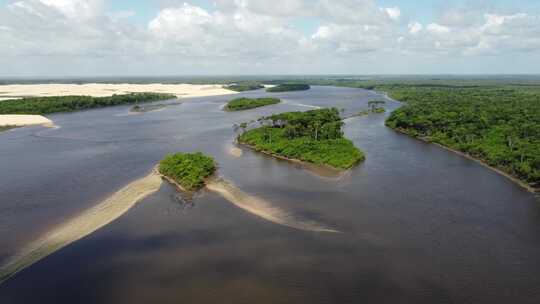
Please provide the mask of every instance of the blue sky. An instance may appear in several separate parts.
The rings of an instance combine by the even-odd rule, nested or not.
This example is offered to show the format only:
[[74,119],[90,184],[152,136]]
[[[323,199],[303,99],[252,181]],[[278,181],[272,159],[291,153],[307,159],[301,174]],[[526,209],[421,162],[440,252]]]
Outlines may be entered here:
[[540,0],[460,0],[452,1],[430,0],[401,1],[395,0],[179,0],[0,0],[0,58],[0,76],[21,75],[147,75],[218,74],[303,74],[336,73],[359,74],[540,73]]

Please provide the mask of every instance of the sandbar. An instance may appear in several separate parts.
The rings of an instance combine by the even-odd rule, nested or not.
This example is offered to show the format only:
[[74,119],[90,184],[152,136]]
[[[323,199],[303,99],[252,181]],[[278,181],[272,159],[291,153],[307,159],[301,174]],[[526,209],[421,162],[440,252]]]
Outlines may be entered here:
[[0,126],[17,126],[42,125],[49,127],[53,127],[54,126],[53,122],[49,119],[43,116],[39,115],[14,115],[10,114],[8,115],[0,115]]
[[32,242],[6,261],[0,267],[0,284],[8,279],[17,273],[62,248],[94,232],[115,220],[125,213],[138,202],[149,195],[159,190],[162,183],[160,175],[154,170],[150,174],[143,178],[134,181],[118,191],[99,204],[83,212],[79,215],[69,220],[65,223],[51,230],[38,239]]

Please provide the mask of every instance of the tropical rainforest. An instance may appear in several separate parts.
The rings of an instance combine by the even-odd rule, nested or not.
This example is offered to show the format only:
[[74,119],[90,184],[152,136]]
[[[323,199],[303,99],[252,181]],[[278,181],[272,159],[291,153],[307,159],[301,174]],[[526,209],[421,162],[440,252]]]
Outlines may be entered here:
[[179,184],[183,188],[188,191],[194,191],[199,189],[204,186],[206,178],[212,175],[216,169],[216,164],[213,158],[209,156],[207,156],[200,152],[196,152],[194,153],[178,153],[166,156],[159,164],[159,172],[164,175],[172,179]]
[[540,88],[507,87],[395,87],[389,90],[391,97],[407,103],[392,113],[386,123],[389,127],[398,129],[412,136],[440,144],[464,152],[525,181],[535,186],[540,185]]
[[259,119],[260,127],[243,132],[238,138],[239,143],[248,145],[257,150],[290,159],[296,159],[320,165],[325,165],[339,169],[348,169],[365,159],[364,154],[349,140],[343,137],[343,122],[336,107],[328,109],[321,109],[304,112],[289,112],[277,114]]

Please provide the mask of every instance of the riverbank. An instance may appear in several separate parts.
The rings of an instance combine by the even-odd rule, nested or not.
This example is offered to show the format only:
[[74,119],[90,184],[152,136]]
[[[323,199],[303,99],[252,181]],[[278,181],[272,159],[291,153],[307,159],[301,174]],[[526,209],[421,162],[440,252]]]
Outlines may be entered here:
[[135,204],[159,189],[162,183],[161,177],[156,173],[157,169],[153,169],[147,176],[132,182],[116,192],[99,204],[83,212],[79,215],[56,228],[48,232],[42,237],[26,246],[17,254],[7,260],[4,264],[0,265],[0,284],[19,272],[51,254],[80,239],[94,232],[115,220],[132,208]]
[[409,134],[406,130],[398,128],[390,128],[397,132],[408,136],[426,143],[433,144],[446,150],[452,152],[468,159],[474,161],[487,168],[507,178],[528,191],[535,194],[540,194],[540,187],[535,187],[518,178],[503,170],[492,166],[488,164],[483,160],[466,153],[443,145],[438,143],[433,142],[425,138],[420,137]]
[[13,99],[29,97],[71,96],[76,95],[98,97],[103,97],[133,93],[144,93],[148,92],[159,93],[173,94],[180,98],[184,98],[213,96],[237,94],[238,92],[226,89],[221,85],[203,85],[181,84],[162,84],[158,83],[150,84],[107,84],[90,83],[86,84],[28,84],[6,85],[0,85],[0,100],[5,99]]

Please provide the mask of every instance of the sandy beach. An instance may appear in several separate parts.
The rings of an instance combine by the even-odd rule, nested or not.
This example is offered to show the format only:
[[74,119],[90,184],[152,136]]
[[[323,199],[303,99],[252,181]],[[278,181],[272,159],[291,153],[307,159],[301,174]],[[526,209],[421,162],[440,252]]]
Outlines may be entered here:
[[0,126],[20,126],[39,125],[43,125],[48,127],[52,127],[54,126],[53,122],[49,119],[43,116],[39,115],[0,115]]
[[220,85],[202,85],[180,84],[105,84],[92,83],[88,84],[48,84],[0,85],[0,100],[27,97],[65,96],[72,95],[80,95],[98,97],[110,96],[114,94],[122,94],[148,92],[173,94],[180,98],[213,96],[233,94],[238,93],[233,91],[225,89]]

